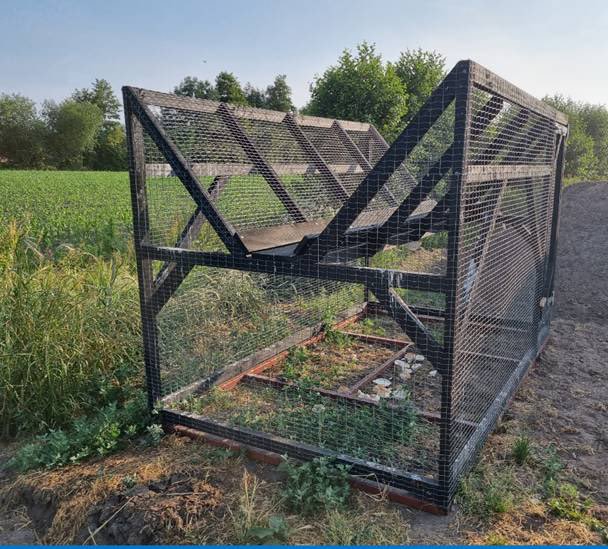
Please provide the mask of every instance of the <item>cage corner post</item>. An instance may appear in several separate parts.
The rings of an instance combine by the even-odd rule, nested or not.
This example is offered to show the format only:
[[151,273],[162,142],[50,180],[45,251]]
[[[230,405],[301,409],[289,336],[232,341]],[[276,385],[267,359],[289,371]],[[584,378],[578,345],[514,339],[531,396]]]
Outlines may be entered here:
[[152,300],[154,284],[153,279],[152,261],[144,252],[142,245],[149,240],[149,233],[150,227],[147,201],[146,178],[143,127],[133,112],[132,103],[134,99],[133,92],[129,87],[123,87],[123,99],[129,163],[129,169],[131,200],[133,214],[134,244],[138,276],[142,334],[147,393],[147,401],[149,409],[153,410],[162,395],[159,358],[158,353],[156,314],[148,307]]
[[449,190],[447,230],[448,235],[446,277],[447,282],[445,324],[442,363],[440,441],[438,471],[438,478],[440,489],[440,506],[447,510],[451,504],[455,490],[455,482],[452,459],[453,403],[453,386],[455,351],[455,342],[457,335],[457,311],[461,217],[461,198],[467,163],[468,144],[470,139],[471,97],[473,86],[472,61],[465,61],[458,64],[454,82],[454,101],[455,105],[454,130],[452,150],[452,182]]

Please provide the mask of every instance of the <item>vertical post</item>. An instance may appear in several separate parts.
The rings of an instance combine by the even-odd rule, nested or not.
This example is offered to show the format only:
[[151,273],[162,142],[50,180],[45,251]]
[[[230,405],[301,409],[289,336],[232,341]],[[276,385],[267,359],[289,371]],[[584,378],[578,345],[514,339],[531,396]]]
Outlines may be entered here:
[[455,112],[454,135],[452,149],[452,182],[449,197],[449,218],[447,222],[448,235],[446,277],[448,282],[448,288],[446,294],[446,311],[444,329],[444,351],[441,367],[442,375],[439,465],[438,476],[443,503],[446,507],[451,501],[453,477],[452,472],[453,388],[455,349],[457,334],[459,259],[461,213],[461,199],[464,182],[464,175],[467,164],[468,149],[471,127],[470,123],[472,86],[471,69],[471,61],[459,64],[455,82]]
[[161,395],[160,365],[158,348],[156,316],[149,308],[150,298],[153,291],[153,278],[152,261],[142,254],[141,245],[148,239],[149,231],[149,220],[146,191],[145,161],[143,135],[143,128],[132,111],[129,94],[123,88],[123,95],[127,141],[129,153],[129,170],[134,233],[134,244],[138,275],[142,333],[143,341],[144,358],[149,408],[152,409]]
[[552,215],[548,258],[545,277],[546,282],[544,296],[548,298],[553,297],[554,287],[554,278],[556,266],[560,204],[562,183],[565,164],[566,138],[567,129],[566,134],[561,136],[557,153],[557,160],[555,172],[554,192],[553,201]]

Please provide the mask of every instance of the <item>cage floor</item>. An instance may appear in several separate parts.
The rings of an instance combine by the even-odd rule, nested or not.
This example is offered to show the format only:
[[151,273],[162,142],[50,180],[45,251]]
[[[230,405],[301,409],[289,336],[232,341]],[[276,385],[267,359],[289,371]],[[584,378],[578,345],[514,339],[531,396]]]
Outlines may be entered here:
[[202,394],[191,396],[171,406],[179,410],[196,413],[213,420],[287,438],[433,478],[436,472],[439,441],[440,378],[429,362],[417,355],[410,341],[401,334],[401,340],[372,334],[384,330],[375,319],[360,319],[340,330],[331,330],[308,344],[292,347],[287,354],[271,360],[240,378],[238,383],[228,382]]
[[420,417],[407,405],[393,407],[372,405],[354,400],[331,398],[312,390],[303,390],[299,388],[279,388],[263,383],[241,383],[230,390],[215,388],[205,394],[191,397],[172,406],[177,410],[195,413],[210,419],[236,427],[242,427],[311,445],[431,478],[435,478],[439,445],[439,426]]

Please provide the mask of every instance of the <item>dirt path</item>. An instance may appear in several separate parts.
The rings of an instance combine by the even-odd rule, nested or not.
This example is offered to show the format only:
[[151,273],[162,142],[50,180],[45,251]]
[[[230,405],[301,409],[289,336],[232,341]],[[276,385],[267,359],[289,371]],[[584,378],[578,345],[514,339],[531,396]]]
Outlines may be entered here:
[[[554,444],[565,467],[568,480],[577,484],[583,493],[593,496],[598,503],[608,504],[608,183],[575,184],[563,192],[560,223],[556,291],[557,306],[552,325],[550,340],[536,365],[530,371],[505,414],[511,432],[523,432],[541,448]],[[463,543],[460,514],[456,512],[446,517],[429,517],[417,512],[405,511],[405,515],[410,524],[409,538],[412,543]],[[501,452],[501,434],[491,437],[483,452],[485,456]]]
[[608,185],[603,183],[573,185],[564,192],[560,223],[558,265],[556,284],[556,310],[549,343],[536,367],[532,369],[511,409],[511,413],[525,423],[529,423],[533,436],[539,440],[556,444],[571,476],[603,503],[608,503]]

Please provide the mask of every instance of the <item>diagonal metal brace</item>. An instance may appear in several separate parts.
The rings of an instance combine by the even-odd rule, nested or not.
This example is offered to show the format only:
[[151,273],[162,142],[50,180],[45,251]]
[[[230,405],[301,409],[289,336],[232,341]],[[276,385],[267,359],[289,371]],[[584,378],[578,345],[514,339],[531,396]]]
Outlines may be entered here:
[[131,111],[165,157],[175,173],[227,248],[232,253],[239,255],[246,255],[248,251],[235,230],[214,205],[211,197],[201,184],[183,156],[171,139],[157,121],[147,106],[143,104],[131,88],[125,88],[130,104]]
[[290,195],[276,172],[270,164],[264,159],[262,155],[227,105],[223,103],[218,108],[218,112],[222,118],[225,124],[237,142],[243,149],[249,159],[256,169],[266,180],[273,191],[285,208],[294,222],[306,222],[307,218],[302,210]]
[[428,330],[393,288],[386,286],[381,286],[373,285],[369,287],[382,306],[401,327],[414,342],[416,346],[441,374],[443,374],[441,357],[444,353],[443,347],[439,344]]

